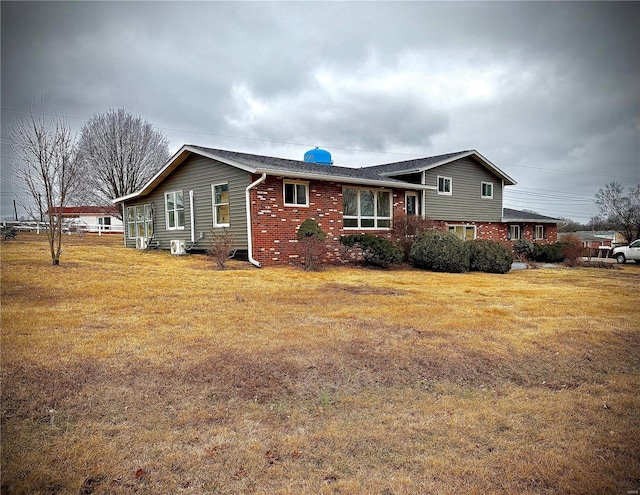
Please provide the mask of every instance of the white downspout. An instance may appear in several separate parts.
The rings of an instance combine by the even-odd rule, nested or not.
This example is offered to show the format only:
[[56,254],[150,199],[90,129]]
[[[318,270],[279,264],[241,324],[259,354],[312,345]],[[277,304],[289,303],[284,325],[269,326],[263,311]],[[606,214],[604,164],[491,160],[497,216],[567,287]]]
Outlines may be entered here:
[[246,204],[247,224],[248,246],[248,260],[254,265],[260,269],[261,265],[258,261],[253,258],[252,247],[252,237],[251,214],[250,190],[257,186],[266,180],[267,173],[263,173],[260,178],[255,181],[249,185],[246,189]]
[[195,245],[195,222],[194,199],[194,194],[193,190],[189,190],[190,212],[190,221],[191,235],[191,239],[192,247],[194,243]]

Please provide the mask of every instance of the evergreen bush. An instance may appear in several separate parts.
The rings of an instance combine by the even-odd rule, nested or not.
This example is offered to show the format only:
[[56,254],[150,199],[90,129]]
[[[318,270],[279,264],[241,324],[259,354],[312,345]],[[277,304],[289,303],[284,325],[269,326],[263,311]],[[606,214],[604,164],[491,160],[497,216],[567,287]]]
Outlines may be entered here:
[[533,255],[533,260],[537,262],[550,263],[560,263],[564,261],[565,257],[562,251],[566,243],[562,242],[558,242],[550,244],[534,244]]
[[422,234],[417,238],[410,251],[410,262],[416,267],[429,270],[454,273],[463,273],[469,271],[469,250],[465,242],[452,233],[433,230]]
[[470,253],[470,271],[477,271],[491,273],[506,273],[510,270],[514,259],[513,254],[510,249],[501,242],[489,240],[477,239],[467,243]]
[[534,244],[531,240],[525,239],[519,239],[514,242],[512,246],[515,256],[521,261],[526,261],[534,259]]
[[342,236],[340,242],[345,246],[349,248],[357,246],[362,250],[363,257],[366,264],[385,268],[402,263],[404,253],[402,249],[387,239],[370,234],[356,234],[358,235]]

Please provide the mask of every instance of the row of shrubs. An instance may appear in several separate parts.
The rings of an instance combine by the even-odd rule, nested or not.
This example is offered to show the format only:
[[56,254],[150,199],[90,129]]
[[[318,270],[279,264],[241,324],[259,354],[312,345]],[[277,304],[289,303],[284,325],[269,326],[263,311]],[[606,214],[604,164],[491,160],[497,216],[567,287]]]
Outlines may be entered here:
[[[430,230],[417,236],[411,246],[409,252],[408,260],[414,267],[435,271],[455,273],[463,273],[469,271],[476,271],[492,273],[505,273],[509,271],[513,262],[513,252],[500,242],[487,240],[476,240],[465,242],[452,233],[435,230]],[[341,237],[341,243],[349,248],[356,246],[361,249],[365,263],[375,266],[385,267],[402,263],[404,256],[403,249],[387,239],[369,234],[360,234]]]
[[[526,261],[575,264],[581,255],[581,242],[577,239],[569,239],[551,244],[541,245],[523,239],[513,243],[513,251],[502,242],[478,239],[465,242],[455,234],[437,229],[433,223],[428,220],[408,220],[403,223],[397,222],[392,233],[397,242],[370,234],[360,234],[341,237],[340,242],[348,249],[356,247],[360,249],[365,263],[372,266],[387,267],[407,262],[418,268],[441,272],[462,273],[469,271],[475,271],[493,273],[505,273],[509,271],[514,260],[514,253],[519,260]],[[314,220],[308,219],[302,225],[298,233],[298,239],[302,241],[303,254],[306,269],[313,269],[314,251],[318,254],[321,249],[320,241],[325,239],[326,235]]]

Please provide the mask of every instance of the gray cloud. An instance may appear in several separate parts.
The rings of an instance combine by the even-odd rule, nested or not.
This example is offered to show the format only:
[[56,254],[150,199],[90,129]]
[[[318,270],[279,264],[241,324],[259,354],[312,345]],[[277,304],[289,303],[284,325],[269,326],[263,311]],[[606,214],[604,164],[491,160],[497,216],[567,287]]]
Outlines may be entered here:
[[[77,129],[92,115],[118,106],[142,115],[167,133],[175,150],[184,142],[299,158],[307,145],[323,145],[332,151],[337,164],[360,165],[475,148],[519,181],[512,195],[517,202],[519,188],[562,191],[590,197],[609,180],[640,183],[640,153],[638,145],[640,66],[640,4],[620,2],[408,2],[282,3],[260,2],[2,2],[2,122],[7,126],[42,94],[49,112],[66,112]],[[539,202],[541,213],[585,220],[597,212],[593,206],[576,209],[573,203],[551,205]],[[7,186],[7,142],[3,138],[3,215],[14,190]],[[376,153],[357,153],[358,148]]]

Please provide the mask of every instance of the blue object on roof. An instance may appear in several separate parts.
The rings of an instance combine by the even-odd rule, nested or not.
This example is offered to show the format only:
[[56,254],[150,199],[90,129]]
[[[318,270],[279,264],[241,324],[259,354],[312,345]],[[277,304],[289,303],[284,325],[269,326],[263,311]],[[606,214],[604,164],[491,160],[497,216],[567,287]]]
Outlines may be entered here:
[[333,163],[331,155],[328,151],[315,147],[317,148],[307,151],[304,155],[304,161],[307,162],[320,164],[327,165],[332,165]]

